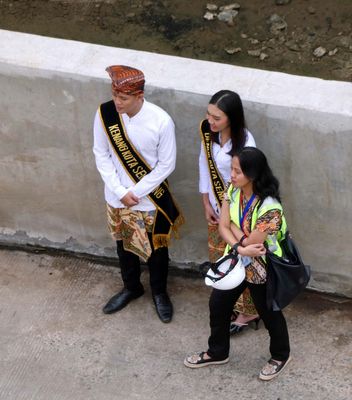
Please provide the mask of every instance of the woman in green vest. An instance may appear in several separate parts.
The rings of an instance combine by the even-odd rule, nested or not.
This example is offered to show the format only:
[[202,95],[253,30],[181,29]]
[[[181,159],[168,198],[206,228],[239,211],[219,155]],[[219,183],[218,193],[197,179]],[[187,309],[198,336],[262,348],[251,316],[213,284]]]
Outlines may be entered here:
[[247,262],[245,280],[236,288],[229,290],[223,290],[213,289],[209,302],[210,314],[210,326],[211,332],[208,342],[208,351],[192,354],[183,361],[186,366],[192,368],[197,368],[209,365],[227,363],[229,359],[230,333],[228,328],[231,318],[233,305],[245,289],[249,288],[254,304],[270,335],[270,349],[271,357],[259,374],[259,378],[266,381],[274,378],[281,372],[290,360],[290,352],[289,339],[286,322],[282,312],[268,309],[266,303],[266,263],[265,259],[266,249],[264,242],[268,248],[277,255],[281,255],[280,240],[286,231],[286,223],[280,199],[279,188],[279,183],[269,167],[266,157],[259,149],[252,147],[245,147],[233,156],[231,168],[231,184],[222,205],[219,226],[219,232],[227,244],[227,251],[238,252]]

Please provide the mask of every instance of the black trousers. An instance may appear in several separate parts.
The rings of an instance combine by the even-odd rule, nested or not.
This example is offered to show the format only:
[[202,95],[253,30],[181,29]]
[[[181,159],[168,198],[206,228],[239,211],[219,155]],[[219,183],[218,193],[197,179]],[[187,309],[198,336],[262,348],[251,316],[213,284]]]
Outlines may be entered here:
[[289,339],[286,321],[281,311],[276,311],[268,310],[266,304],[266,284],[252,284],[245,281],[239,286],[231,290],[221,290],[213,289],[209,302],[210,314],[210,322],[211,334],[208,341],[209,348],[208,353],[211,358],[221,360],[227,358],[229,354],[230,344],[230,334],[229,329],[233,306],[246,287],[249,287],[252,299],[260,317],[261,317],[270,336],[270,352],[273,359],[280,361],[286,360],[289,356],[290,352]]
[[[152,249],[152,253],[147,262],[149,270],[150,284],[151,290],[153,295],[165,293],[167,289],[168,267],[169,261],[168,248],[164,247],[154,250],[151,239],[151,235],[148,234]],[[140,261],[139,257],[131,252],[124,250],[122,241],[117,241],[117,252],[120,262],[121,274],[125,288],[131,291],[138,291],[143,289],[140,279],[141,274]]]

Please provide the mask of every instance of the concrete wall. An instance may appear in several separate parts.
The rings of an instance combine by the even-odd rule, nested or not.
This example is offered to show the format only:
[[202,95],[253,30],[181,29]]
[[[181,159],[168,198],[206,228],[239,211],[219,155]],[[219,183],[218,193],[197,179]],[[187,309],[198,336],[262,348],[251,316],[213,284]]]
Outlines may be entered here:
[[92,151],[92,123],[97,106],[110,98],[110,82],[104,70],[106,66],[119,63],[136,66],[144,71],[147,79],[146,97],[167,110],[175,120],[177,130],[178,158],[177,169],[170,179],[173,191],[186,216],[188,224],[181,230],[182,238],[171,247],[172,263],[184,269],[207,259],[206,228],[198,188],[197,162],[200,145],[198,125],[203,116],[210,96],[218,90],[227,88],[237,91],[244,101],[247,123],[260,148],[264,150],[281,182],[284,205],[289,224],[306,262],[313,266],[312,288],[352,296],[351,250],[349,240],[352,236],[352,160],[352,88],[350,83],[322,80],[148,53],[48,38],[0,30],[0,177],[1,181],[0,222],[0,242],[7,244],[33,244],[103,256],[115,256],[114,247],[106,228],[103,186],[95,167]]

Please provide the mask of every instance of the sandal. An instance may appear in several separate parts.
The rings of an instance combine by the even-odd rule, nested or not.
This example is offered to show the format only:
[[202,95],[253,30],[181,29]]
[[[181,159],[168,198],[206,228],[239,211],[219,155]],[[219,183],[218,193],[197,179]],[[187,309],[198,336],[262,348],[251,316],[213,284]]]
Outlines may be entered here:
[[248,323],[243,324],[239,323],[231,322],[230,327],[230,334],[235,334],[239,333],[246,327],[248,327]]
[[241,332],[245,328],[249,327],[249,325],[255,324],[255,325],[254,329],[257,330],[259,329],[259,323],[261,318],[260,317],[256,317],[255,319],[248,321],[248,323],[241,323],[233,321],[231,321],[230,326],[230,334],[237,334]]
[[262,369],[259,375],[259,379],[266,381],[268,381],[274,378],[282,372],[286,365],[290,362],[291,358],[290,357],[282,362],[274,360],[271,358],[268,362]]
[[199,353],[195,353],[185,358],[184,363],[185,366],[191,368],[197,368],[204,367],[210,365],[218,365],[227,363],[229,360],[228,356],[226,359],[220,360],[215,360],[211,358],[205,360],[204,356],[208,353],[206,352],[201,352]]

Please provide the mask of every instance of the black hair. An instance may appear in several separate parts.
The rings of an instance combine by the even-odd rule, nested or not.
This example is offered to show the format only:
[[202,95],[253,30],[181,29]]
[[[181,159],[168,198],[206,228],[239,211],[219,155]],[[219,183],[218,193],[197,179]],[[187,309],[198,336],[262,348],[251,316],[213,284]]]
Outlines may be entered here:
[[[236,152],[242,149],[246,142],[246,126],[242,102],[240,96],[236,93],[232,91],[228,90],[221,90],[213,95],[208,104],[212,104],[218,107],[221,111],[225,113],[229,119],[230,123],[231,132],[232,148],[229,153],[232,156]],[[218,135],[212,135],[211,137],[213,141],[219,143]]]
[[238,157],[239,163],[243,174],[252,181],[253,187],[253,191],[260,199],[262,201],[269,196],[276,198],[281,203],[279,188],[279,181],[273,174],[266,157],[262,151],[254,147],[244,147],[243,149],[235,153],[233,157]]

